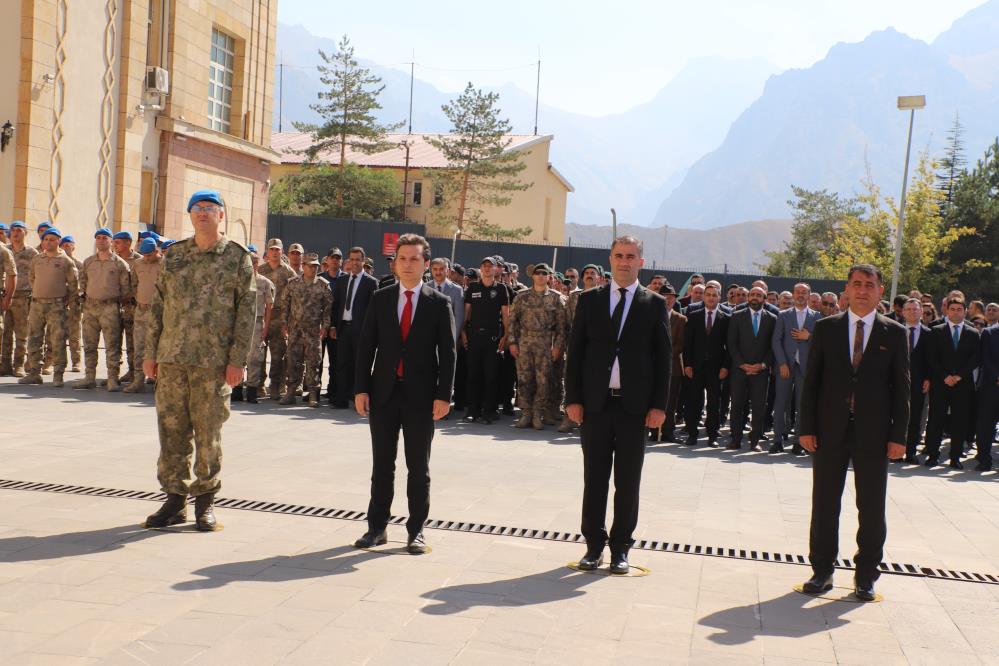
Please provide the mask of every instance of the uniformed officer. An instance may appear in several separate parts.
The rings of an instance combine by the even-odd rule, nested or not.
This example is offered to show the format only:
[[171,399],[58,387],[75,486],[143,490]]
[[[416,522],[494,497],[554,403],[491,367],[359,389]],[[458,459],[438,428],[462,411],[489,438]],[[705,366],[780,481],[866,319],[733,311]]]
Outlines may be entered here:
[[466,362],[468,370],[466,409],[465,421],[490,424],[498,417],[495,411],[497,404],[497,386],[499,366],[498,350],[505,346],[504,331],[508,330],[510,297],[508,289],[494,280],[494,271],[498,265],[496,258],[489,255],[482,260],[479,273],[479,281],[471,284],[465,292],[465,329],[462,333],[462,343],[467,349]]
[[281,331],[286,322],[286,314],[281,307],[283,295],[288,281],[297,274],[283,260],[283,241],[277,237],[267,241],[265,261],[258,269],[258,273],[271,281],[275,288],[275,301],[266,337],[265,337],[271,358],[269,371],[270,383],[268,396],[277,400],[282,394],[282,385],[285,378],[285,359],[287,348],[287,339]]
[[131,383],[124,387],[123,393],[142,393],[145,389],[145,376],[142,370],[141,357],[144,351],[146,334],[148,329],[148,319],[157,280],[163,265],[161,253],[154,238],[148,237],[139,242],[139,253],[142,258],[132,264],[130,275],[130,292],[134,294],[135,302],[133,329],[134,352],[136,356],[133,366],[134,370]]
[[[130,280],[128,293],[121,303],[121,329],[120,336],[124,339],[126,353],[127,371],[119,380],[123,385],[131,382],[141,363],[140,355],[134,343],[134,326],[136,301],[134,283]],[[142,259],[142,255],[134,251],[132,246],[134,238],[131,232],[123,230],[114,234],[112,241],[115,253],[127,263],[130,271],[134,269],[135,264]],[[121,339],[116,346],[121,349]]]
[[47,337],[54,356],[54,370],[52,386],[62,388],[66,362],[66,313],[67,301],[78,293],[78,273],[75,263],[59,248],[60,232],[50,225],[43,233],[42,240],[43,253],[35,256],[32,261],[29,276],[32,287],[32,295],[28,321],[28,331],[26,376],[18,380],[20,384],[42,384],[41,370],[43,346]]
[[319,401],[322,341],[326,338],[332,300],[332,294],[329,283],[318,275],[320,263],[317,253],[310,253],[305,256],[303,267],[303,275],[294,277],[289,281],[283,297],[282,310],[287,313],[287,323],[283,330],[288,339],[286,392],[279,404],[295,404],[295,387],[302,383],[304,370],[304,384],[310,407],[319,407]]
[[[225,237],[221,230],[225,215],[224,202],[218,190],[195,191],[187,205],[195,236],[173,244],[164,259],[149,312],[143,368],[146,375],[156,379],[156,406],[160,445],[158,480],[168,498],[161,508],[146,519],[146,527],[162,527],[186,521],[186,495],[195,496],[196,528],[202,532],[218,529],[213,509],[214,496],[221,486],[221,428],[229,416],[231,389],[241,383],[255,318],[256,286],[250,254],[245,247]],[[195,481],[191,482],[191,458],[193,452]]]
[[[253,334],[246,361],[247,369],[247,374],[245,382],[245,398],[248,403],[258,404],[258,392],[261,386],[266,353],[266,341],[271,319],[275,296],[275,286],[269,279],[255,272],[255,277],[257,290],[256,294],[255,319]],[[251,255],[251,260],[255,271],[261,262],[259,257],[254,251]]]
[[26,244],[27,227],[23,221],[18,220],[10,224],[10,250],[13,255],[17,268],[17,278],[14,290],[6,296],[7,304],[4,314],[3,338],[0,347],[0,374],[11,374],[16,377],[24,377],[24,364],[26,344],[28,333],[28,318],[30,306],[31,288],[29,275],[32,260],[39,253],[36,249]]
[[[77,293],[68,298],[67,315],[67,340],[69,352],[69,358],[72,365],[71,372],[80,372],[82,357],[82,311],[81,294]],[[60,242],[60,247],[74,263],[79,273],[82,272],[83,262],[75,257],[75,238],[71,235],[64,235]]]
[[[570,293],[567,300],[567,327],[566,338],[568,341],[572,326],[576,308],[580,295],[584,290],[591,289],[598,286],[602,272],[602,268],[594,264],[588,264],[583,268],[582,275],[582,288],[578,288]],[[569,417],[566,412],[558,429],[559,433],[570,433],[577,425]],[[563,364],[562,382],[565,380],[564,363]]]
[[[6,238],[4,234],[7,225],[0,225],[4,228],[0,230],[0,340],[2,340],[4,328],[3,324],[4,314],[8,308],[16,286],[17,268],[14,256],[4,242]],[[0,371],[0,376],[11,373],[8,369],[7,372]]]
[[534,266],[532,274],[533,288],[518,293],[511,308],[509,333],[507,337],[509,345],[509,352],[516,361],[517,370],[518,400],[522,413],[516,426],[522,429],[532,425],[537,431],[543,429],[545,412],[549,405],[554,360],[560,358],[565,347],[566,315],[564,299],[547,285],[551,269],[547,264],[541,263]]

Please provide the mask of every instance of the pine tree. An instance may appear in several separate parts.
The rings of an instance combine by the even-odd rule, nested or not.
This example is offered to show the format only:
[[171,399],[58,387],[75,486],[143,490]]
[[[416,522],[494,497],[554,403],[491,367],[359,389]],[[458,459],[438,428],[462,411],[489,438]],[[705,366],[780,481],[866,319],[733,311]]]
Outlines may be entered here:
[[508,149],[512,141],[507,136],[511,129],[509,121],[499,117],[498,93],[485,93],[469,83],[463,93],[441,108],[453,127],[450,134],[437,137],[425,137],[430,144],[442,152],[448,163],[447,168],[427,175],[435,180],[436,188],[441,192],[445,205],[438,208],[437,216],[439,220],[453,225],[454,230],[462,234],[468,230],[472,236],[497,239],[517,239],[531,234],[530,226],[507,231],[489,223],[481,206],[506,206],[512,201],[512,193],[528,189],[533,184],[520,182],[516,176],[527,166],[522,162],[522,152]]
[[958,180],[965,170],[966,166],[966,161],[964,157],[963,127],[960,122],[959,113],[956,113],[953,125],[948,132],[946,149],[943,157],[939,163],[939,169],[937,173],[937,187],[944,194],[940,205],[942,214],[946,217],[948,211],[953,201],[954,188]]

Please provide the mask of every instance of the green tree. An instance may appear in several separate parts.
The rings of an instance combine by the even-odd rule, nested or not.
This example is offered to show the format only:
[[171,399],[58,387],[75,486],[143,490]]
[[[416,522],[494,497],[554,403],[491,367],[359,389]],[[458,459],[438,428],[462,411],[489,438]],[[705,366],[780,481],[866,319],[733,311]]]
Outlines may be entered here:
[[508,150],[512,140],[508,138],[511,128],[509,121],[499,117],[498,94],[482,92],[469,83],[463,93],[442,108],[452,127],[450,134],[424,138],[433,146],[441,151],[447,161],[447,168],[426,175],[434,180],[446,204],[436,208],[435,218],[461,234],[475,237],[498,239],[520,239],[530,234],[531,226],[514,229],[505,229],[489,223],[482,206],[509,206],[513,193],[527,189],[533,184],[520,182],[517,176],[526,166],[519,151]]
[[937,174],[937,186],[943,195],[940,205],[942,213],[945,215],[953,200],[954,189],[959,178],[966,170],[966,161],[964,155],[963,127],[960,122],[959,113],[957,113],[952,126],[947,135],[947,143],[944,154],[939,163],[939,168]]
[[[402,122],[391,125],[382,125],[377,122],[374,112],[382,108],[377,99],[384,88],[379,77],[359,65],[348,37],[344,35],[333,54],[319,51],[323,62],[317,66],[322,84],[327,88],[318,93],[319,102],[309,106],[324,120],[320,125],[296,122],[295,126],[298,131],[312,133],[312,144],[304,152],[311,162],[321,161],[321,155],[336,150],[339,154],[339,169],[342,175],[347,167],[347,148],[367,154],[384,151],[393,146],[385,141],[386,134],[402,126]],[[338,204],[343,207],[343,200],[338,198]]]
[[315,165],[307,168],[301,173],[287,176],[271,188],[269,199],[269,210],[277,214],[356,219],[390,219],[399,217],[401,206],[398,183],[390,173],[349,164],[343,169],[329,165]]
[[826,278],[841,278],[847,275],[848,270],[854,263],[869,263],[879,268],[886,275],[892,267],[892,247],[889,240],[892,226],[890,213],[885,210],[880,189],[868,175],[863,182],[864,190],[855,200],[861,209],[850,211],[835,224],[830,244],[817,250],[817,261],[820,273]]
[[780,250],[765,252],[768,261],[757,266],[768,275],[825,277],[819,262],[819,253],[833,243],[837,227],[848,218],[859,216],[860,210],[855,199],[844,199],[837,193],[831,193],[826,190],[813,191],[792,185],[793,198],[788,201],[794,221],[791,231],[791,239],[785,242]]

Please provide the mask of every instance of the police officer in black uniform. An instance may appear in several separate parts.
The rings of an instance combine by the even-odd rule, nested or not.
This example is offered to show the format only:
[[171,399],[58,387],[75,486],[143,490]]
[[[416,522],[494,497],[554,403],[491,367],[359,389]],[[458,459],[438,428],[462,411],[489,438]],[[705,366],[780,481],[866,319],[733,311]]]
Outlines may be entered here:
[[480,266],[480,280],[469,285],[465,293],[465,326],[462,335],[462,344],[467,348],[466,361],[468,376],[466,388],[466,421],[490,424],[496,419],[497,391],[499,364],[498,350],[505,346],[505,331],[508,330],[510,293],[506,287],[493,278],[499,263],[495,257],[490,256],[483,259]]

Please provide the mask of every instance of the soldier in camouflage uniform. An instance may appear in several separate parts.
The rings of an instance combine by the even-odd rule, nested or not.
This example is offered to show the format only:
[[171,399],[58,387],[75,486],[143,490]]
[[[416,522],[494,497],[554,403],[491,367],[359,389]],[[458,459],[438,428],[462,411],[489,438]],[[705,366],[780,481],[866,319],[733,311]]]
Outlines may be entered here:
[[[582,277],[582,287],[570,292],[567,301],[567,322],[566,339],[568,340],[580,294],[585,290],[593,288],[598,285],[599,276],[603,270],[593,264],[589,264],[583,268]],[[564,414],[562,422],[557,430],[561,433],[570,433],[577,425],[569,418],[568,414]],[[563,371],[562,378],[563,384],[565,379],[565,365],[563,362]]]
[[[0,225],[4,228],[0,230],[0,339],[2,339],[4,328],[3,324],[4,314],[9,306],[16,286],[17,268],[13,253],[8,248],[5,243],[6,225]],[[10,373],[10,369],[0,370],[0,376]]]
[[59,249],[60,231],[50,226],[43,232],[42,241],[43,252],[32,260],[29,277],[32,287],[32,295],[28,321],[28,328],[26,376],[18,380],[20,384],[41,384],[42,357],[45,340],[54,353],[54,367],[53,386],[62,387],[66,361],[66,314],[67,300],[78,293],[78,271],[71,259]]
[[[196,528],[202,532],[218,529],[213,509],[214,496],[221,486],[221,430],[230,413],[230,390],[241,383],[255,318],[256,284],[249,250],[224,236],[220,228],[226,215],[221,195],[212,189],[195,192],[187,204],[195,236],[171,245],[164,259],[149,313],[143,368],[146,375],[156,379],[156,406],[160,445],[158,480],[168,499],[158,511],[147,518],[145,527],[162,527],[186,521],[186,495],[195,495]],[[191,482],[191,458],[193,452],[195,482]]]
[[304,367],[304,385],[308,395],[309,407],[319,407],[319,399],[322,343],[326,336],[332,302],[332,293],[328,282],[317,275],[320,263],[317,254],[310,253],[306,256],[303,266],[303,275],[292,278],[288,283],[283,297],[282,308],[288,319],[283,331],[288,337],[286,392],[279,404],[295,404],[295,389],[302,381]]
[[537,430],[543,429],[545,408],[548,404],[553,360],[560,356],[565,345],[566,311],[563,297],[547,286],[550,269],[545,263],[534,265],[532,272],[533,288],[521,292],[515,297],[510,317],[509,349],[517,364],[518,400],[523,413],[515,426],[522,428],[532,425]]
[[[258,400],[258,391],[261,387],[266,353],[266,341],[275,298],[275,286],[270,280],[256,272],[255,277],[257,291],[255,312],[256,316],[250,348],[246,359],[247,373],[245,384],[245,398],[248,403],[257,404]],[[259,265],[260,257],[254,253],[250,256],[255,271]]]
[[[82,309],[81,296],[79,292],[68,299],[67,314],[67,340],[69,351],[69,355],[72,365],[71,372],[81,372],[82,348]],[[71,235],[65,235],[60,242],[60,247],[74,263],[79,273],[82,272],[83,262],[75,257],[75,238]]]
[[127,263],[110,250],[112,233],[107,227],[96,230],[94,237],[97,253],[84,260],[80,277],[80,290],[84,295],[82,330],[84,350],[85,377],[74,383],[73,389],[93,389],[96,385],[96,372],[98,360],[98,347],[102,334],[105,346],[108,391],[115,392],[121,390],[118,378],[121,358],[120,307],[130,290],[130,273]]
[[286,313],[282,310],[283,295],[289,280],[297,274],[287,263],[283,253],[283,244],[280,238],[273,238],[267,241],[265,263],[259,267],[258,273],[271,281],[275,288],[275,301],[266,338],[271,358],[269,373],[270,380],[269,397],[277,399],[282,395],[282,386],[285,376],[285,360],[287,349],[287,340],[281,329],[286,325]]
[[[128,370],[119,380],[122,384],[130,383],[141,362],[140,355],[134,344],[134,327],[136,304],[134,280],[130,280],[129,291],[121,305],[121,315],[120,338],[124,338],[125,346],[125,357]],[[129,231],[121,231],[113,235],[113,244],[115,253],[127,263],[130,271],[134,269],[136,262],[142,259],[142,255],[132,250],[133,236]],[[118,339],[117,346],[120,352],[122,339]]]
[[145,376],[141,368],[149,317],[155,286],[163,265],[162,257],[154,238],[144,238],[139,245],[139,253],[142,259],[134,262],[130,274],[130,292],[135,296],[135,304],[133,328],[134,351],[136,355],[132,367],[134,368],[132,382],[122,390],[127,393],[142,393],[145,389]]
[[10,248],[17,267],[17,278],[14,292],[5,297],[9,302],[4,314],[4,326],[2,341],[0,348],[0,374],[12,374],[16,377],[24,377],[24,364],[26,343],[28,334],[28,317],[30,305],[31,287],[29,278],[31,262],[38,253],[35,248],[29,246],[25,243],[27,228],[23,221],[16,221],[10,224],[11,238]]

